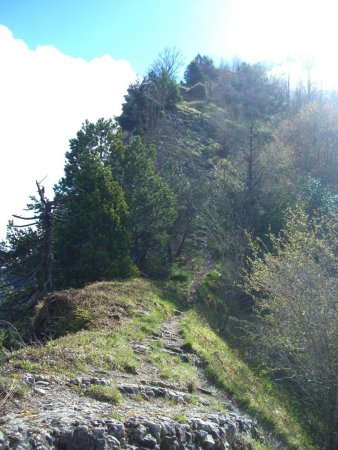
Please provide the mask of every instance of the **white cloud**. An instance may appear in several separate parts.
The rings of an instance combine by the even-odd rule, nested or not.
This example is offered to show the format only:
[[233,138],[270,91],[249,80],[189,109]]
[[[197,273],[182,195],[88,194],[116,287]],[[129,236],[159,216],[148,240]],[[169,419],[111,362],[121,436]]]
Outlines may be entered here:
[[62,175],[64,163],[64,154],[68,149],[68,142],[80,128],[84,120],[96,121],[100,117],[112,117],[119,114],[123,97],[129,84],[137,77],[128,61],[116,61],[107,55],[96,58],[88,62],[82,59],[68,56],[51,46],[39,46],[34,50],[30,50],[23,41],[14,38],[9,29],[0,24],[0,122],[1,126],[0,139],[1,170],[0,183],[0,241],[4,236],[7,222],[13,213],[20,213],[28,201],[28,196],[35,193],[35,181],[47,177],[44,183],[49,191]]

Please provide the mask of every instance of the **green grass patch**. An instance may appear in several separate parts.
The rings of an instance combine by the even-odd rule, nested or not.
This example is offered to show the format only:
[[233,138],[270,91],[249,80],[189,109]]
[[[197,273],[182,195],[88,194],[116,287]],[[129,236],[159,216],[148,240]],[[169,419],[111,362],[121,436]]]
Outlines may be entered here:
[[178,414],[174,415],[173,419],[178,422],[182,424],[183,424],[187,423],[187,419],[186,415],[182,414]]
[[255,449],[258,450],[273,450],[275,449],[271,446],[264,443],[260,442],[256,440],[255,442],[254,440]]
[[41,368],[40,364],[38,363],[27,360],[19,360],[16,365],[16,367],[25,371],[32,372],[37,372],[42,369]]
[[101,385],[93,385],[84,391],[85,395],[102,402],[106,402],[110,403],[114,405],[118,404],[121,400],[122,397],[119,391],[115,388],[109,386]]
[[193,395],[192,394],[189,398],[189,404],[194,405],[198,405],[199,403],[199,398],[197,396]]
[[257,375],[246,363],[241,360],[236,352],[230,348],[226,342],[212,330],[201,313],[196,310],[191,310],[183,317],[181,325],[183,335],[186,341],[206,363],[206,369],[209,376],[215,383],[226,390],[234,399],[240,405],[253,417],[257,418],[258,422],[268,428],[291,449],[309,450],[317,448],[311,440],[294,409],[294,405],[267,380]]
[[[9,354],[7,358],[7,367],[33,372],[53,373],[58,375],[75,376],[81,373],[94,373],[98,370],[114,370],[134,372],[138,365],[137,359],[130,344],[131,341],[140,341],[156,332],[163,321],[172,314],[173,309],[179,308],[181,299],[177,293],[167,287],[165,283],[154,284],[146,280],[136,279],[122,282],[112,282],[96,283],[83,289],[72,290],[68,293],[64,291],[53,294],[53,299],[60,299],[60,305],[51,307],[51,315],[56,314],[64,303],[68,304],[71,312],[68,325],[69,332],[39,346],[28,346]],[[59,330],[65,330],[65,313],[59,321]],[[43,316],[41,304],[37,316],[42,320]],[[80,323],[85,324],[85,328],[74,332]],[[75,325],[72,320],[77,317]]]
[[109,370],[133,371],[137,366],[137,361],[133,351],[127,339],[119,333],[105,329],[101,331],[81,331],[74,334],[70,334],[49,342],[42,346],[36,347],[27,347],[12,354],[9,364],[21,369],[28,371],[51,372],[57,374],[72,374],[80,372],[90,373],[98,369]]
[[172,355],[164,352],[160,350],[155,349],[148,357],[148,361],[155,365],[159,372],[162,378],[167,379],[182,386],[187,387],[192,391],[194,386],[197,386],[198,377],[196,368],[189,363],[184,361],[178,356]]

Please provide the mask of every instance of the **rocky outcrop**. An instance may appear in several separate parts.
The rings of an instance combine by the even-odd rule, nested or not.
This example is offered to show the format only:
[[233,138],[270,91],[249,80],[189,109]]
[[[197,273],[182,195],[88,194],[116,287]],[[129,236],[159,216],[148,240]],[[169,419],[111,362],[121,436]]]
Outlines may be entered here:
[[184,424],[168,418],[151,419],[144,417],[131,417],[122,422],[112,419],[93,419],[88,421],[78,420],[67,421],[65,417],[61,423],[44,423],[43,417],[40,417],[40,424],[33,420],[29,422],[12,417],[8,424],[0,434],[0,448],[4,450],[49,450],[54,449],[73,450],[158,449],[168,450],[201,449],[230,449],[236,447],[236,442],[242,435],[256,439],[259,437],[255,422],[232,413],[228,415],[211,415],[188,418]]

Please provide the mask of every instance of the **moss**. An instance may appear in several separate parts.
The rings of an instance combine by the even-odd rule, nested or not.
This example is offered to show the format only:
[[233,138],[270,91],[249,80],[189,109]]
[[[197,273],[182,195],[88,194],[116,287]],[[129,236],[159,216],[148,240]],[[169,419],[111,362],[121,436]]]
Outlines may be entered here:
[[90,323],[91,317],[90,312],[80,308],[74,311],[68,316],[62,318],[59,325],[59,335],[63,335],[70,332],[74,333],[80,330],[85,328],[85,326]]

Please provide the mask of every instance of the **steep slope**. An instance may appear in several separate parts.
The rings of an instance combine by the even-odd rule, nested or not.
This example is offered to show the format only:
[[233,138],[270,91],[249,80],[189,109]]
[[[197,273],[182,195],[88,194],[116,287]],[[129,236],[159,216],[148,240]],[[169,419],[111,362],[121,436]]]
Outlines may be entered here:
[[226,151],[224,144],[229,145],[231,141],[230,136],[240,131],[240,125],[228,119],[226,111],[207,101],[185,101],[177,105],[177,110],[164,112],[162,116],[158,121],[155,127],[149,135],[149,141],[156,146],[158,157],[158,164],[160,168],[165,168],[168,161],[174,161],[180,165],[189,179],[194,180],[198,178],[200,174],[210,169],[210,161],[214,158],[222,157]]

